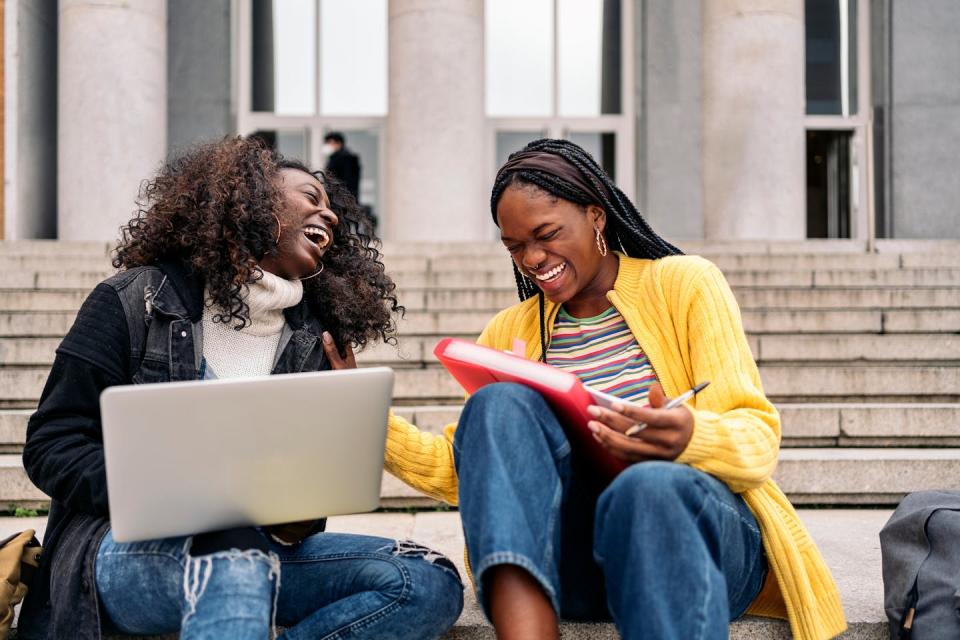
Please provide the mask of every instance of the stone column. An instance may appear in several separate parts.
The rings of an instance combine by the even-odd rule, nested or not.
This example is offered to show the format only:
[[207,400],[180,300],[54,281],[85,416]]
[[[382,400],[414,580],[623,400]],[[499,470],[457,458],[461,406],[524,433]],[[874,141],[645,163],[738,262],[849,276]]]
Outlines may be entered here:
[[703,197],[705,237],[710,240],[745,239],[803,239],[806,234],[805,188],[804,5],[803,0],[703,0]]
[[487,157],[484,132],[483,0],[389,0],[389,103],[386,151],[386,236],[391,241],[464,241],[492,239],[493,229],[487,206],[489,195]]
[[166,154],[166,0],[59,0],[58,157],[58,238],[66,240],[111,240],[118,237],[118,228],[133,215],[139,184],[154,173]]

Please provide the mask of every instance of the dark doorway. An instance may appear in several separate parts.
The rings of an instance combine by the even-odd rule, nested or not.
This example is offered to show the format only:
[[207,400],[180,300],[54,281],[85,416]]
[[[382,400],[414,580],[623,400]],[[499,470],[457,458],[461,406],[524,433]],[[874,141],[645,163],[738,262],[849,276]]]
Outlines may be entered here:
[[850,154],[852,131],[812,130],[807,132],[806,148],[807,168],[807,238],[851,238],[851,195]]

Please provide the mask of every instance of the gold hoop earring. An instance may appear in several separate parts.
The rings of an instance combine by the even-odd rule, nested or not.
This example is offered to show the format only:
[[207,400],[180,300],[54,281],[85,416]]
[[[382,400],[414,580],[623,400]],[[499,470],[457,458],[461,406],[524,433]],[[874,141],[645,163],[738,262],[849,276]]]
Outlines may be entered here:
[[604,257],[608,254],[608,249],[606,241],[599,227],[595,225],[596,237],[596,242],[598,250],[601,256]]
[[278,226],[277,236],[275,241],[275,245],[279,245],[280,238],[282,229],[282,225],[278,216],[274,213],[272,214],[276,221]]
[[315,277],[321,274],[324,270],[324,265],[321,261],[319,270],[312,274],[308,276],[300,278],[297,279],[301,281],[302,281],[310,279]]

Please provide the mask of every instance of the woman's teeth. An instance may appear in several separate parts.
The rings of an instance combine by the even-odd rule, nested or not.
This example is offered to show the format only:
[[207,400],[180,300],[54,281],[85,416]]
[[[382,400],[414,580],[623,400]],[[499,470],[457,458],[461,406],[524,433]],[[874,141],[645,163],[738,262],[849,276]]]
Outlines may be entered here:
[[547,272],[543,274],[534,274],[534,277],[539,281],[544,282],[551,281],[557,278],[565,270],[566,264],[565,262]]
[[322,227],[311,226],[304,228],[304,235],[312,242],[313,242],[322,248],[329,244],[329,235]]

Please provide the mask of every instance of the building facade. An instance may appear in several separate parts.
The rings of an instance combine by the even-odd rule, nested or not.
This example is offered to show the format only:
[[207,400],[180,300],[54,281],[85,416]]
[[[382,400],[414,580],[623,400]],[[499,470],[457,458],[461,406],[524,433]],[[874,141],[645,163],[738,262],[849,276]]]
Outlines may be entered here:
[[3,237],[109,241],[134,211],[138,185],[167,157],[190,144],[231,134],[257,134],[287,154],[322,168],[324,134],[340,130],[363,163],[359,199],[377,215],[384,239],[406,241],[486,240],[497,237],[486,208],[493,176],[508,154],[539,136],[570,138],[588,149],[666,238],[706,240],[848,238],[868,244],[875,238],[931,239],[960,238],[960,175],[953,160],[960,138],[960,3],[950,0],[395,0],[4,0],[4,152]]

